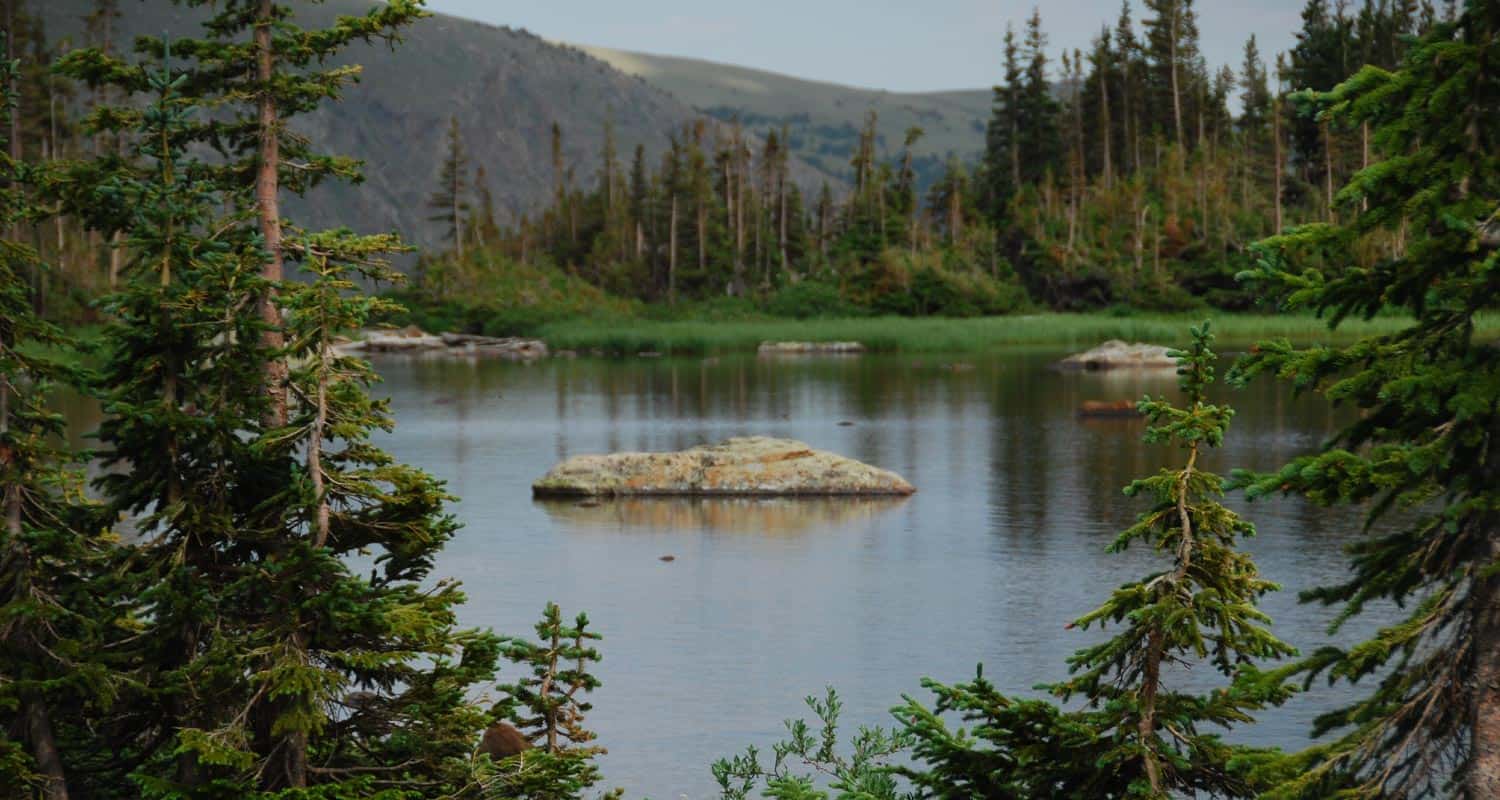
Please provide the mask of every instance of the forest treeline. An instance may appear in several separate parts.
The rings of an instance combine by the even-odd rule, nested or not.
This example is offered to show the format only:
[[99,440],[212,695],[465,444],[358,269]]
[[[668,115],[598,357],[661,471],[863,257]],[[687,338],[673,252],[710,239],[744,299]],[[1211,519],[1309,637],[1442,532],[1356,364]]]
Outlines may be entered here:
[[[357,180],[357,164],[293,132],[295,118],[333,100],[358,72],[337,57],[357,40],[392,44],[425,14],[420,0],[391,0],[321,28],[300,27],[294,3],[271,0],[179,0],[205,16],[200,36],[71,50],[52,69],[102,97],[80,131],[109,144],[65,159],[21,147],[25,60],[0,58],[0,476],[0,793],[7,797],[196,800],[568,799],[599,796],[603,747],[585,722],[601,684],[599,637],[588,618],[547,603],[533,635],[514,637],[460,626],[461,588],[436,572],[442,548],[460,529],[443,482],[381,451],[376,436],[396,422],[371,393],[373,366],[334,347],[339,335],[397,311],[362,286],[402,281],[389,260],[406,249],[395,235],[305,229],[283,215],[282,202],[325,181]],[[1242,290],[1338,321],[1389,312],[1400,324],[1345,345],[1298,348],[1283,339],[1258,343],[1223,375],[1231,385],[1273,378],[1357,412],[1322,445],[1270,474],[1205,472],[1202,458],[1228,437],[1234,410],[1208,397],[1221,365],[1207,323],[1178,351],[1179,399],[1144,398],[1145,443],[1170,449],[1171,465],[1126,487],[1142,513],[1110,546],[1148,550],[1151,563],[1067,626],[1106,630],[1058,668],[1058,679],[1026,694],[1006,694],[992,671],[955,684],[923,680],[924,695],[892,699],[892,729],[863,729],[841,747],[837,693],[809,700],[821,728],[794,721],[784,742],[707,765],[726,798],[905,800],[909,798],[1486,798],[1500,796],[1500,351],[1475,335],[1475,319],[1500,297],[1500,0],[1473,0],[1408,39],[1395,66],[1366,65],[1331,89],[1301,96],[1314,127],[1369,141],[1369,164],[1325,189],[1321,214],[1250,244]],[[1241,546],[1255,527],[1222,501],[1229,491],[1360,507],[1368,516],[1341,583],[1299,589],[1306,601],[1339,606],[1338,626],[1381,604],[1400,616],[1356,644],[1282,642],[1258,601],[1277,587]],[[1314,744],[1298,752],[1239,744],[1230,733],[1320,681],[1355,684],[1349,703],[1314,720]],[[105,330],[81,367],[78,343],[47,317],[39,282],[68,253],[104,271],[95,310]],[[96,431],[71,432],[51,401],[64,387],[97,400],[104,413]],[[1202,145],[1162,144],[1160,169],[1187,178],[1214,153],[1205,115]],[[721,279],[752,285],[784,241],[734,228],[753,260]],[[1168,74],[1174,136],[1195,118],[1185,71]],[[91,230],[96,251],[46,250],[57,224]],[[1098,182],[1126,182],[1114,159],[1134,151],[1134,134],[1099,152]],[[554,240],[573,241],[566,180],[556,212],[538,222]],[[1007,210],[1045,202],[1047,177],[1008,196]],[[1073,211],[1075,246],[1088,201],[1079,189],[1053,198]],[[855,196],[879,211],[887,201],[868,175]],[[1199,693],[1178,683],[1184,669],[1205,676]],[[955,244],[970,220],[950,202]],[[1085,148],[1074,144],[1074,175],[1089,175]],[[455,225],[454,251],[483,237]],[[68,433],[89,433],[94,450],[72,450]],[[523,229],[514,243],[542,248]]]
[[[764,310],[789,316],[878,314],[974,316],[1036,306],[1077,310],[1117,305],[1159,310],[1249,308],[1257,299],[1233,280],[1249,263],[1249,243],[1298,223],[1334,219],[1333,192],[1356,171],[1385,157],[1366,129],[1320,120],[1298,93],[1328,91],[1367,63],[1389,69],[1399,62],[1409,40],[1455,12],[1455,4],[1418,0],[1307,0],[1294,47],[1271,59],[1251,36],[1236,69],[1211,67],[1198,42],[1197,11],[1190,0],[1149,0],[1138,24],[1127,1],[1117,18],[1103,23],[1091,47],[1051,59],[1040,10],[1000,42],[1004,65],[978,164],[951,158],[935,182],[920,184],[911,149],[923,132],[913,127],[901,143],[885,142],[869,117],[857,136],[846,185],[807,191],[793,179],[787,129],[752,138],[738,123],[707,117],[666,133],[662,159],[648,162],[644,146],[621,154],[607,123],[602,150],[592,164],[567,160],[562,128],[550,128],[552,200],[520,218],[499,212],[489,187],[505,165],[472,164],[455,123],[444,139],[446,157],[429,203],[432,221],[449,244],[418,259],[410,303],[478,306],[465,324],[479,325],[485,311],[524,324],[546,317],[585,314],[582,304],[613,308],[609,297],[666,304],[731,296]],[[21,62],[11,154],[50,163],[119,153],[118,137],[89,125],[91,116],[119,99],[53,68],[71,49],[129,52],[133,43],[117,41],[118,2],[100,2],[85,20],[81,42],[50,38],[26,0],[3,0],[7,40]],[[29,238],[51,267],[30,277],[35,304],[54,320],[87,321],[119,270],[118,249],[99,246],[106,232],[81,215],[55,215],[29,226]],[[518,278],[593,287],[608,297],[563,304],[510,288]],[[1364,265],[1404,243],[1399,231],[1361,254]]]
[[[483,304],[496,276],[522,264],[555,266],[612,295],[663,304],[727,296],[753,299],[762,309],[789,315],[1003,313],[1029,304],[1068,310],[1124,305],[1150,309],[1249,308],[1257,298],[1233,279],[1250,264],[1249,244],[1299,223],[1337,219],[1334,191],[1357,171],[1386,156],[1365,127],[1320,118],[1298,93],[1328,91],[1366,64],[1394,68],[1412,39],[1456,11],[1424,0],[1307,1],[1294,48],[1269,59],[1252,35],[1237,68],[1212,68],[1198,41],[1197,12],[1191,0],[1148,0],[1139,26],[1127,1],[1088,48],[1051,60],[1040,10],[1003,39],[1004,64],[979,164],[950,159],[937,181],[919,186],[911,149],[924,133],[913,127],[898,146],[883,148],[872,112],[856,139],[847,190],[826,185],[809,194],[790,177],[786,129],[755,140],[737,123],[706,119],[669,133],[661,161],[648,163],[644,148],[619,154],[609,128],[595,163],[568,162],[557,125],[551,131],[553,198],[548,206],[518,220],[499,220],[487,189],[486,165],[469,164],[456,126],[447,135],[447,159],[430,208],[450,250],[425,257],[418,277],[426,299]],[[1361,267],[1404,245],[1400,233],[1369,243]]]

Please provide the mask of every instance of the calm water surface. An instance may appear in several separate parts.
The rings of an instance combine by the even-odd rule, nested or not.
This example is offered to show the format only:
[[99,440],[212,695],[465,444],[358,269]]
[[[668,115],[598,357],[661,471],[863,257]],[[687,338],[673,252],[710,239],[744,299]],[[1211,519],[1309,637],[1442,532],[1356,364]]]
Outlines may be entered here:
[[[658,800],[713,797],[712,760],[779,740],[787,717],[804,716],[803,698],[833,684],[845,698],[845,725],[891,724],[889,710],[905,693],[920,696],[922,676],[950,682],[971,678],[977,663],[1006,691],[1020,693],[1065,675],[1065,657],[1103,634],[1064,629],[1065,623],[1098,605],[1112,588],[1161,564],[1147,551],[1107,556],[1105,547],[1142,507],[1120,493],[1126,483],[1170,463],[1172,451],[1140,443],[1141,421],[1080,421],[1074,411],[1083,402],[1177,393],[1174,374],[1061,374],[1046,369],[1060,352],[1024,351],[983,356],[562,360],[534,364],[390,357],[377,362],[399,426],[381,442],[398,457],[442,477],[460,498],[453,510],[465,526],[440,557],[436,574],[461,579],[469,597],[462,623],[526,636],[549,599],[570,615],[585,610],[604,637],[591,723],[609,751],[602,763],[608,785]],[[562,458],[582,453],[683,448],[736,435],[786,436],[900,472],[920,489],[905,500],[632,500],[596,505],[533,501],[529,485]],[[1358,516],[1286,500],[1233,502],[1260,527],[1250,545],[1264,574],[1287,587],[1264,602],[1279,635],[1305,650],[1325,643],[1333,610],[1297,604],[1296,591],[1343,577],[1342,547],[1359,531]],[[1206,469],[1271,469],[1316,446],[1343,420],[1315,398],[1294,399],[1279,385],[1263,381],[1244,391],[1219,391],[1239,409],[1225,447],[1206,458]],[[1293,748],[1306,744],[1310,719],[1348,696],[1346,688],[1317,687],[1233,738]],[[1391,614],[1377,609],[1336,638],[1351,642]],[[1218,681],[1210,669],[1172,678],[1205,687]],[[78,406],[78,430],[98,421]]]
[[[802,698],[832,684],[845,698],[847,724],[889,724],[889,709],[925,675],[949,682],[969,678],[978,662],[1003,689],[1020,693],[1064,674],[1064,658],[1098,634],[1064,630],[1064,623],[1097,605],[1112,587],[1152,568],[1151,554],[1105,555],[1105,546],[1141,507],[1121,494],[1122,485],[1167,463],[1169,450],[1141,445],[1139,421],[1079,421],[1073,414],[1080,402],[1176,393],[1174,375],[1057,374],[1045,368],[1060,353],[1028,352],[957,358],[879,356],[804,359],[556,360],[531,365],[394,358],[378,363],[400,427],[384,443],[399,457],[447,479],[465,527],[440,559],[437,572],[463,580],[469,596],[463,623],[526,634],[547,600],[588,613],[604,637],[592,722],[609,751],[602,764],[609,784],[656,799],[712,796],[711,760],[779,739],[784,718],[804,714]],[[789,437],[895,470],[920,488],[905,501],[627,501],[594,506],[532,500],[528,485],[559,460],[579,453],[674,449],[749,434]],[[1295,592],[1342,576],[1341,546],[1357,531],[1357,518],[1279,499],[1248,507],[1261,532],[1251,546],[1264,573],[1288,588],[1265,602],[1280,635],[1305,649],[1325,642],[1330,610],[1296,604]],[[1264,382],[1242,392],[1223,392],[1240,409],[1226,446],[1206,466],[1269,469],[1316,446],[1340,420],[1315,399],[1294,400],[1280,387]],[[1310,719],[1342,695],[1321,688],[1267,717],[1242,739],[1288,747],[1303,745]],[[1213,682],[1203,670],[1182,680]],[[1347,641],[1377,620],[1341,635]]]

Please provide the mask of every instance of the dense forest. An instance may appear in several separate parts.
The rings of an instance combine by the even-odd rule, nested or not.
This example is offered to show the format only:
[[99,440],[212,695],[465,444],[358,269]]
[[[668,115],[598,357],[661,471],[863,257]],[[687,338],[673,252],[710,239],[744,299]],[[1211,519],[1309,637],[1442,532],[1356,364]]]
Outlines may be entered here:
[[[527,214],[498,207],[490,187],[506,165],[472,163],[455,118],[429,203],[430,223],[448,246],[398,263],[418,279],[402,299],[422,306],[465,306],[453,323],[470,328],[524,329],[537,320],[625,308],[613,298],[663,304],[731,297],[750,307],[789,316],[885,314],[974,316],[1038,306],[1070,310],[1118,306],[1163,310],[1251,308],[1257,299],[1233,278],[1250,264],[1249,244],[1299,223],[1337,220],[1334,192],[1357,171],[1385,158],[1366,126],[1346,127],[1319,116],[1309,93],[1328,91],[1366,63],[1388,68],[1398,64],[1410,39],[1456,13],[1456,6],[1423,0],[1307,1],[1294,48],[1271,58],[1251,36],[1237,68],[1211,68],[1198,43],[1196,9],[1186,0],[1152,0],[1138,25],[1126,1],[1117,19],[1103,22],[1092,46],[1052,60],[1040,10],[1001,42],[1004,62],[979,164],[951,160],[924,182],[912,155],[924,132],[914,126],[900,143],[884,141],[872,112],[855,137],[847,185],[804,187],[792,174],[789,128],[756,138],[722,109],[664,134],[661,160],[648,161],[644,145],[620,153],[609,122],[593,163],[569,160],[563,128],[550,124],[552,202]],[[53,67],[79,45],[112,54],[130,51],[114,32],[121,4],[100,2],[86,20],[83,42],[52,40],[24,0],[6,0],[9,36],[20,61],[13,154],[53,164],[118,151],[119,138],[89,120],[119,98]],[[119,269],[117,249],[98,247],[99,238],[117,236],[80,215],[53,215],[29,235],[53,268],[31,276],[35,304],[50,318],[85,321]],[[1399,233],[1366,243],[1362,267],[1405,244]],[[558,292],[515,292],[518,282],[559,285]]]
[[[982,670],[964,683],[923,682],[924,695],[893,699],[892,729],[864,729],[842,744],[837,693],[809,700],[815,723],[793,722],[767,763],[756,749],[708,765],[726,798],[1165,798],[1500,797],[1500,349],[1475,337],[1475,320],[1500,294],[1500,0],[1470,0],[1443,13],[1373,2],[1358,16],[1311,1],[1299,45],[1272,92],[1250,44],[1241,118],[1225,110],[1233,80],[1204,68],[1187,0],[1154,0],[1140,40],[1125,17],[1090,56],[1067,55],[1059,102],[1035,15],[1009,61],[983,166],[954,166],[921,203],[909,169],[860,146],[850,196],[804,198],[786,181],[779,140],[752,154],[733,127],[680,130],[660,169],[605,151],[597,188],[577,191],[561,158],[553,207],[507,230],[470,193],[459,135],[431,205],[452,235],[452,257],[424,259],[417,293],[440,299],[475,293],[489,270],[543,261],[619,293],[669,302],[729,292],[771,298],[800,286],[804,299],[903,313],[955,311],[934,296],[995,310],[1007,302],[1178,302],[1179,294],[1234,306],[1252,295],[1339,320],[1392,312],[1403,327],[1336,347],[1261,342],[1222,376],[1231,384],[1275,379],[1357,410],[1327,443],[1270,474],[1211,475],[1201,459],[1224,442],[1234,410],[1208,396],[1221,368],[1208,323],[1178,352],[1178,399],[1144,399],[1145,443],[1170,451],[1172,465],[1125,488],[1142,513],[1110,546],[1152,553],[1152,570],[1126,581],[1068,627],[1107,629],[1033,694],[1008,696]],[[326,182],[359,180],[359,164],[295,133],[289,121],[336,100],[358,71],[335,58],[356,41],[392,44],[425,15],[420,0],[393,0],[318,29],[299,25],[296,3],[267,0],[179,0],[205,16],[200,36],[112,46],[107,31],[125,6],[98,0],[95,45],[34,59],[46,43],[11,0],[0,82],[0,552],[0,793],[7,797],[309,800],[615,797],[595,760],[605,747],[586,724],[605,663],[591,619],[547,603],[532,635],[508,636],[460,626],[461,588],[434,572],[438,553],[460,530],[442,481],[383,452],[375,437],[394,424],[387,403],[370,396],[374,367],[333,347],[339,336],[397,313],[367,287],[402,283],[391,261],[407,250],[394,234],[305,229],[283,215],[283,202]],[[1357,645],[1294,651],[1257,604],[1276,587],[1241,546],[1255,526],[1221,501],[1227,491],[1358,506],[1369,514],[1342,583],[1295,589],[1353,619],[1373,603],[1397,604],[1403,617]],[[1299,752],[1237,744],[1230,732],[1322,680],[1359,684],[1356,700],[1316,720],[1317,743]],[[71,450],[52,400],[64,387],[94,399],[105,412],[89,453]],[[91,316],[105,331],[85,353],[55,318]],[[88,116],[63,125],[65,86],[90,98]],[[1175,685],[1175,669],[1218,676],[1203,694]]]
[[[448,139],[444,170],[430,207],[452,250],[424,258],[419,284],[431,298],[483,304],[487,288],[519,264],[555,266],[612,295],[665,304],[732,295],[785,315],[938,314],[966,316],[1003,313],[1029,305],[1073,310],[1119,305],[1150,309],[1249,308],[1257,298],[1233,279],[1250,264],[1249,245],[1299,223],[1339,220],[1335,191],[1356,172],[1386,157],[1367,128],[1319,117],[1310,93],[1328,91],[1366,64],[1393,68],[1412,39],[1456,11],[1413,0],[1367,0],[1356,10],[1346,2],[1308,0],[1294,49],[1271,58],[1250,37],[1237,70],[1211,67],[1198,42],[1196,10],[1185,0],[1152,0],[1138,27],[1126,2],[1117,19],[1103,25],[1090,50],[1066,52],[1053,63],[1040,11],[1003,39],[1004,66],[980,164],[950,160],[934,181],[920,183],[911,153],[924,132],[913,127],[899,145],[878,138],[873,111],[857,135],[846,192],[825,185],[810,193],[788,177],[788,129],[751,142],[737,120],[707,119],[670,133],[661,163],[648,163],[643,149],[619,154],[608,131],[595,163],[572,163],[563,158],[562,129],[552,128],[554,196],[549,207],[504,225],[467,157],[456,126]],[[1367,242],[1359,264],[1365,266],[1405,245],[1400,233]]]

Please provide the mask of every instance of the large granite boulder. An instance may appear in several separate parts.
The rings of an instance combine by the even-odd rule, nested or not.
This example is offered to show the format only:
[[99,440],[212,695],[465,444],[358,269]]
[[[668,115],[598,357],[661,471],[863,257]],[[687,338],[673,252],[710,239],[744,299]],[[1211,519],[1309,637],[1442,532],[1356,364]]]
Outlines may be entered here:
[[897,474],[827,452],[818,451],[799,441],[761,437],[742,437],[678,452],[652,453],[624,453],[575,456],[558,465],[532,486],[536,496],[599,496],[672,495],[678,496],[909,495],[916,489]]
[[1090,350],[1067,357],[1055,365],[1058,369],[1069,370],[1152,369],[1168,369],[1177,367],[1177,361],[1168,355],[1169,347],[1139,343],[1129,343],[1118,340],[1110,340]]

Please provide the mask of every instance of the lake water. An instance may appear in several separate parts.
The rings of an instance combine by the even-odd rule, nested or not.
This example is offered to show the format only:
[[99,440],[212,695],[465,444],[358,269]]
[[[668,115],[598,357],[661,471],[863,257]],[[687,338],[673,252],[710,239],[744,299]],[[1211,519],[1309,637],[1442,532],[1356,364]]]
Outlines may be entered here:
[[[1112,588],[1160,563],[1147,551],[1107,556],[1104,548],[1141,508],[1120,487],[1170,462],[1173,452],[1140,443],[1141,421],[1079,421],[1074,410],[1083,402],[1177,393],[1173,374],[1056,374],[1045,367],[1062,353],[1027,351],[956,358],[878,356],[789,359],[554,360],[528,365],[486,361],[387,358],[378,363],[399,427],[383,442],[394,454],[447,480],[464,527],[439,560],[437,573],[462,579],[469,597],[463,623],[527,635],[546,601],[557,601],[568,615],[585,610],[604,637],[591,723],[609,752],[602,762],[608,785],[658,800],[715,796],[710,761],[779,739],[784,718],[804,715],[803,698],[833,684],[846,702],[845,724],[890,724],[889,710],[926,675],[947,682],[970,678],[977,663],[1005,690],[1022,693],[1065,674],[1064,658],[1099,634],[1064,630],[1065,623],[1100,603]],[[920,489],[907,500],[634,500],[593,506],[532,500],[529,485],[560,459],[581,453],[675,449],[750,434],[793,438],[900,472]],[[1243,506],[1261,530],[1250,545],[1264,574],[1287,587],[1264,603],[1282,637],[1306,650],[1324,643],[1332,610],[1297,604],[1296,592],[1343,576],[1342,546],[1358,533],[1358,517],[1279,499]],[[1220,392],[1239,409],[1227,443],[1204,467],[1270,469],[1317,446],[1341,419],[1315,398],[1294,400],[1284,388],[1264,381],[1242,392]],[[1291,748],[1305,744],[1311,718],[1347,693],[1321,687],[1236,738]],[[1378,614],[1338,637],[1347,642],[1378,621]],[[1212,685],[1215,676],[1202,668],[1184,680]]]

